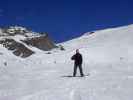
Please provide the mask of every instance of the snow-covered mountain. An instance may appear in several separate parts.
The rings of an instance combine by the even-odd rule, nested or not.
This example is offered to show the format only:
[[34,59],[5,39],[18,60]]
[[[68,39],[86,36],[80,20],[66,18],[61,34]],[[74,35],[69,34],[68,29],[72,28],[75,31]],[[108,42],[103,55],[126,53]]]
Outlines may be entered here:
[[70,50],[81,49],[83,52],[88,54],[86,58],[90,61],[99,62],[103,61],[104,63],[106,59],[106,62],[118,61],[122,58],[132,62],[133,56],[133,51],[132,53],[133,45],[132,47],[133,41],[133,25],[129,25],[129,26],[120,27],[116,28],[108,29],[97,31],[90,35],[89,32],[84,34],[84,35],[76,39],[71,40],[62,44],[65,48]]
[[[30,49],[36,51],[36,53],[24,59],[15,56],[0,44],[0,77],[1,75],[0,82],[0,100],[132,100],[133,96],[133,85],[132,87],[133,81],[133,44],[133,25],[109,29],[95,31],[91,34],[87,33],[80,37],[71,40],[66,42],[57,44],[57,45],[61,45],[66,49],[62,51],[57,49],[53,49],[50,54],[44,53],[35,48]],[[73,54],[75,53],[75,49],[79,49],[82,54],[84,59],[83,64],[84,73],[90,75],[87,77],[78,77],[68,78],[62,76],[72,75],[73,69],[73,63],[70,59]]]
[[56,47],[54,43],[49,39],[48,34],[44,33],[43,34],[30,31],[24,27],[14,26],[15,27],[1,28],[0,31],[0,44],[1,44],[6,48],[9,50],[10,50],[17,56],[24,57],[22,58],[28,57],[33,54],[36,53],[33,49],[30,49],[33,47],[38,48],[38,49],[46,51]]

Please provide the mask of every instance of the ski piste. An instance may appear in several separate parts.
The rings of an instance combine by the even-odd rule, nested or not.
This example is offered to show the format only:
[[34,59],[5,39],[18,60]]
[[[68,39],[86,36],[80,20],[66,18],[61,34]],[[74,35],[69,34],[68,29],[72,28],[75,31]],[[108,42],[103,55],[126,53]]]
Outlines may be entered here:
[[[50,50],[51,54],[47,54],[35,48],[31,48],[36,53],[31,56],[27,58],[23,59],[15,56],[12,52],[0,45],[0,87],[0,100],[132,100],[133,96],[133,54],[133,24],[128,26],[122,27],[104,30],[96,31],[92,35],[85,34],[80,37],[60,44],[66,49],[63,51],[59,51],[58,49]],[[83,66],[84,74],[90,73],[90,76],[85,77],[77,77],[65,78],[60,76],[67,75],[73,75],[73,63],[70,58],[73,54],[77,48],[80,48],[80,52],[82,53],[83,57]],[[13,37],[17,40],[18,40],[18,37]],[[79,71],[76,75],[80,75]]]

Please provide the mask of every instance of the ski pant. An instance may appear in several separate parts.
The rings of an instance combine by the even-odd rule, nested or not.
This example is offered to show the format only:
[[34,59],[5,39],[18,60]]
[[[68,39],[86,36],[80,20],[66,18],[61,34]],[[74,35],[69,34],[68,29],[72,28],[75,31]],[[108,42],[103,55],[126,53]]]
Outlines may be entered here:
[[83,72],[81,63],[80,65],[76,65],[75,63],[74,68],[73,76],[76,76],[77,70],[77,68],[79,68],[80,74],[82,77],[84,75]]

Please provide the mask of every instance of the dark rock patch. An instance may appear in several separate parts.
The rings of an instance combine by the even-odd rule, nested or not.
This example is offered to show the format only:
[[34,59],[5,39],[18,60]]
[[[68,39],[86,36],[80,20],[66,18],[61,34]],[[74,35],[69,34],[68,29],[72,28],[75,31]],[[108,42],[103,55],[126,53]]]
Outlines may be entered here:
[[15,56],[19,56],[23,58],[24,58],[28,57],[34,53],[34,52],[23,45],[24,44],[19,43],[12,39],[3,39],[5,40],[0,40],[0,44],[1,44],[6,48],[9,50],[13,51],[13,54],[17,55]]

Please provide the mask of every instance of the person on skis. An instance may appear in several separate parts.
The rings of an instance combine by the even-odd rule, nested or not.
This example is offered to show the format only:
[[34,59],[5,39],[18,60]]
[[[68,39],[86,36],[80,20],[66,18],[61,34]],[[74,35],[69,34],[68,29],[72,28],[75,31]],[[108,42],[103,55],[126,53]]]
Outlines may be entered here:
[[74,68],[73,77],[75,77],[77,72],[77,68],[79,68],[80,74],[82,78],[84,76],[82,68],[82,64],[83,60],[81,53],[80,55],[78,48],[76,51],[76,55],[75,53],[71,58],[71,60],[74,60]]

